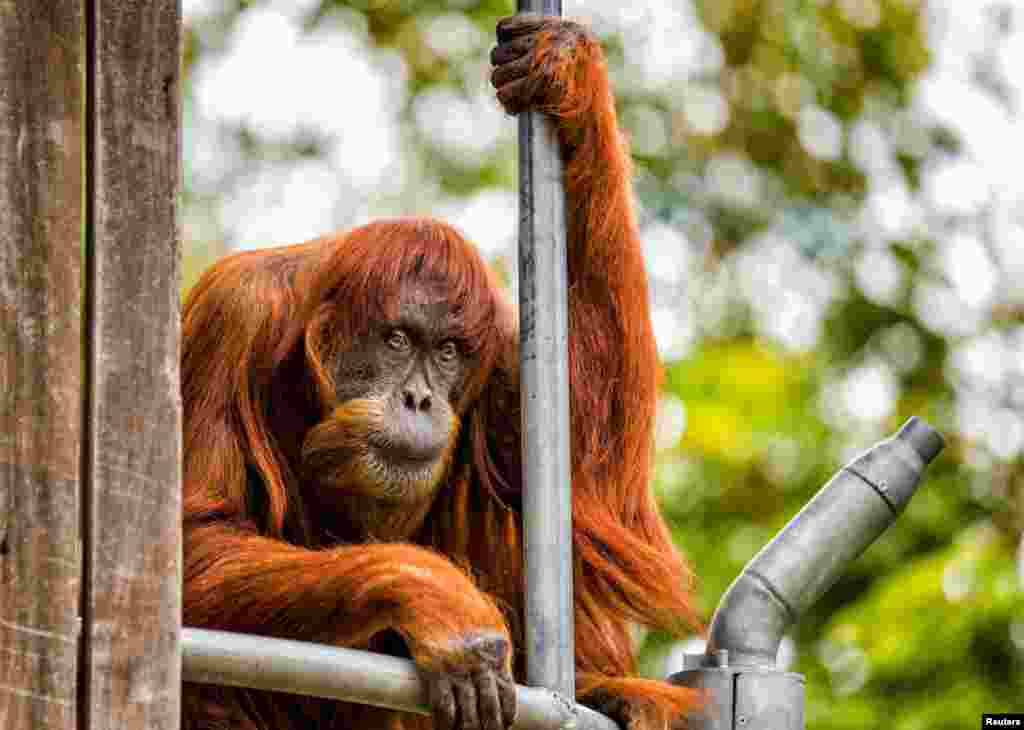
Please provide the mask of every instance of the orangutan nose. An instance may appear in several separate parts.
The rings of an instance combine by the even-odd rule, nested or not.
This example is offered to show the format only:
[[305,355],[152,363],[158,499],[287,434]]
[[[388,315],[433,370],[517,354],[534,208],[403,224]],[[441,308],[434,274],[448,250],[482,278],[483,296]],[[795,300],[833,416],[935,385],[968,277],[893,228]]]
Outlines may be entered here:
[[420,411],[430,411],[432,403],[432,395],[428,389],[417,387],[406,387],[403,391],[403,404],[406,409],[413,412]]

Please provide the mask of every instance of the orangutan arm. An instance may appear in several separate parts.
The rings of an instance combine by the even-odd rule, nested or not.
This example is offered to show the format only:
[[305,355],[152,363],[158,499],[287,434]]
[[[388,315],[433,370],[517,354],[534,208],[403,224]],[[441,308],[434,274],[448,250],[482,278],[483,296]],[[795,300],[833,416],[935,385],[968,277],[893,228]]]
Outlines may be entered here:
[[400,543],[344,546],[320,550],[305,549],[220,521],[186,529],[184,624],[321,642],[364,649],[373,637],[391,628],[403,637],[414,659],[422,667],[457,659],[458,650],[451,637],[507,640],[507,630],[501,613],[486,595],[477,589],[467,575],[442,556],[427,549]]
[[632,200],[630,158],[619,129],[602,49],[591,33],[578,24],[534,15],[519,15],[498,24],[499,44],[491,54],[495,67],[492,77],[500,101],[512,113],[536,107],[555,119],[565,166],[570,323],[569,327],[574,479],[583,471],[595,478],[646,482],[656,402],[659,369],[648,304],[648,287]]
[[[492,80],[502,104],[513,114],[533,107],[546,112],[555,122],[565,169],[569,290],[569,353],[571,396],[574,555],[579,567],[574,587],[578,694],[585,702],[635,727],[658,727],[678,717],[694,700],[693,691],[631,676],[637,668],[627,622],[633,621],[681,634],[698,624],[689,600],[690,576],[656,507],[650,489],[653,437],[660,371],[648,304],[648,286],[632,199],[630,158],[618,125],[603,53],[598,42],[583,26],[559,19],[524,14],[499,22]],[[512,447],[506,442],[502,455],[508,462]]]

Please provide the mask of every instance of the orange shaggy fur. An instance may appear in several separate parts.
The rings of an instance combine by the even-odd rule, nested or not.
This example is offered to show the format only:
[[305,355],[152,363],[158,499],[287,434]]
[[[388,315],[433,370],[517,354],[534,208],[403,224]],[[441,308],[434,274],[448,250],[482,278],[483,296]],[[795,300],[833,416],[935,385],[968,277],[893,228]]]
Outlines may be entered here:
[[[184,308],[182,385],[185,413],[185,624],[322,642],[349,647],[392,650],[397,635],[415,660],[427,666],[446,643],[481,626],[509,632],[516,647],[521,637],[523,582],[521,540],[517,332],[511,309],[477,251],[452,228],[431,218],[384,221],[300,245],[236,254],[215,265],[193,289]],[[661,730],[693,704],[693,691],[637,677],[629,625],[633,622],[685,635],[697,624],[689,600],[691,579],[649,492],[659,368],[649,315],[647,288],[630,189],[630,162],[617,123],[601,50],[594,41],[580,45],[569,59],[544,37],[536,62],[547,65],[561,101],[547,109],[557,121],[567,168],[576,653],[578,695],[583,702],[599,690],[627,700],[632,727]],[[357,444],[360,405],[336,403],[331,362],[336,354],[394,307],[403,281],[422,273],[444,280],[460,316],[459,324],[480,365],[455,409],[460,422],[448,456],[444,484],[425,512],[413,543],[359,543],[308,508],[303,463],[338,439]],[[184,708],[185,728],[288,728],[427,727],[431,719],[367,707],[239,689],[186,685]]]

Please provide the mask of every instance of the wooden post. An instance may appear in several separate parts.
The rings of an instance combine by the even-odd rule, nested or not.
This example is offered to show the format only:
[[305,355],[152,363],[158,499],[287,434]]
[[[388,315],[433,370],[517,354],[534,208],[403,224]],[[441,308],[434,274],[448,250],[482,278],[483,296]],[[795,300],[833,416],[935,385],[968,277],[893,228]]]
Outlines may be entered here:
[[81,327],[82,128],[83,0],[0,1],[0,726],[8,730],[75,730],[77,715],[77,657],[79,645],[80,533],[80,449],[82,368]]
[[180,539],[181,419],[179,367],[179,232],[177,206],[180,189],[180,10],[178,0],[91,0],[88,22],[88,209],[89,281],[88,338],[90,342],[84,468],[86,490],[84,619],[87,627],[82,657],[83,730],[175,730],[180,724]]
[[179,17],[176,0],[117,2],[110,0],[14,0],[0,3],[0,726],[8,730],[174,730],[179,725],[180,520],[180,408],[178,361]]

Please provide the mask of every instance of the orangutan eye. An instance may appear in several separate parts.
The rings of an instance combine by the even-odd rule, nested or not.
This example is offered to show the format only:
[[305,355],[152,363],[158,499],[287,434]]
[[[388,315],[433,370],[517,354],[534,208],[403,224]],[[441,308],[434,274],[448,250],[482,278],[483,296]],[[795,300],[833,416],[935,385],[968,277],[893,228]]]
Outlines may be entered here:
[[438,348],[438,356],[441,362],[448,364],[455,362],[458,358],[460,354],[458,346],[453,340],[446,340]]
[[410,341],[408,336],[404,330],[397,328],[389,331],[387,338],[387,344],[393,349],[397,351],[406,351],[410,346]]

